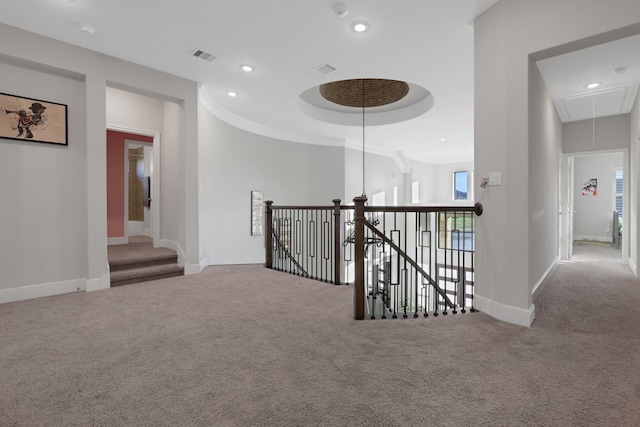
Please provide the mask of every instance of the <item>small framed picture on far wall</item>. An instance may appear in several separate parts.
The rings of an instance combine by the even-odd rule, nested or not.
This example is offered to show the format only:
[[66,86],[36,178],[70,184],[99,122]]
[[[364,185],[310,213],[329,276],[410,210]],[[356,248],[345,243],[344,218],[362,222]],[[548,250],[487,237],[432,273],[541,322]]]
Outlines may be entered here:
[[251,236],[263,235],[263,214],[264,210],[263,205],[263,192],[254,190],[255,191],[251,191]]

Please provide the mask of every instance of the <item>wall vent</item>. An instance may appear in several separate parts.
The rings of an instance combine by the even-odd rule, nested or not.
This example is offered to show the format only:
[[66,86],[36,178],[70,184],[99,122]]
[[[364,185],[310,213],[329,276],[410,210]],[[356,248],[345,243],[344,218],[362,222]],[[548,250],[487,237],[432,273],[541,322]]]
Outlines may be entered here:
[[209,62],[213,62],[217,57],[211,54],[199,49],[194,49],[190,54],[195,57],[201,59],[205,60]]
[[316,68],[316,70],[324,74],[328,74],[336,70],[336,68],[328,64],[324,64]]

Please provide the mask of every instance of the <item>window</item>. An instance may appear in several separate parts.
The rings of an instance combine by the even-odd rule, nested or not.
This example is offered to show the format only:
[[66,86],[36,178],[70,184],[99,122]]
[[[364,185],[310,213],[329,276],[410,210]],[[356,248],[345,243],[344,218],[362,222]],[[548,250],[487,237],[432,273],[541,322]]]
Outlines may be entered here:
[[468,200],[468,171],[458,171],[454,173],[454,189],[453,200]]
[[615,209],[618,213],[618,217],[622,219],[623,213],[623,173],[622,169],[616,169],[615,174]]
[[438,248],[445,249],[469,251],[474,251],[474,218],[472,213],[438,212]]

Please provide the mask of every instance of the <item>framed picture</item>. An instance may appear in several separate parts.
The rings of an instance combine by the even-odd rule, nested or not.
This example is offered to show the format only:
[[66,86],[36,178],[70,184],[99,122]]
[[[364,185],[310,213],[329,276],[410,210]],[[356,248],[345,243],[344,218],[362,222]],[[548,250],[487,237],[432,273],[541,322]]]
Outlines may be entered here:
[[597,178],[592,178],[584,181],[582,188],[581,193],[584,196],[597,196],[597,190],[598,182]]
[[251,236],[263,235],[263,195],[262,191],[251,191]]
[[68,145],[67,124],[67,106],[63,104],[0,93],[0,138],[63,145]]

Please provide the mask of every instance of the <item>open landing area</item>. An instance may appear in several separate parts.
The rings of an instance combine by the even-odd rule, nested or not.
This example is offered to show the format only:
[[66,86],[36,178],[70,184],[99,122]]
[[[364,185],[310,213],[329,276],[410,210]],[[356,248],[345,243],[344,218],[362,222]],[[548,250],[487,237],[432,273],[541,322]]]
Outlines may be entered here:
[[607,248],[575,247],[575,258],[560,263],[536,301],[536,322],[528,329],[497,321],[480,312],[414,319],[352,320],[352,287],[331,285],[273,271],[257,265],[208,267],[202,274],[135,284],[92,293],[78,293],[0,305],[0,426],[144,426],[377,426],[400,425],[475,426],[638,425],[640,405],[640,281]]

